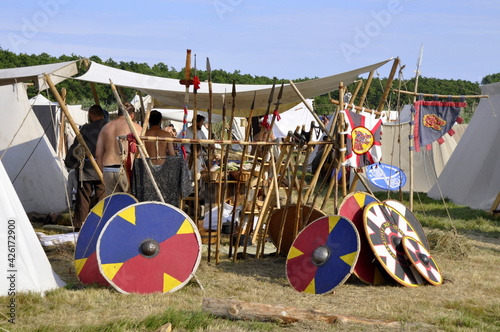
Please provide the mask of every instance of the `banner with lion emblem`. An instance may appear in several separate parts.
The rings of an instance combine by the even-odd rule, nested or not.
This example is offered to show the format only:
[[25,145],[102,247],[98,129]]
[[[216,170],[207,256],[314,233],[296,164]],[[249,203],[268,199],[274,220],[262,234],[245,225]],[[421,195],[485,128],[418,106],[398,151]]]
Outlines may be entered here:
[[442,144],[442,137],[447,133],[453,135],[452,125],[453,126],[455,122],[461,123],[462,119],[458,116],[462,107],[466,107],[466,102],[436,101],[425,101],[421,100],[414,103],[415,120],[414,131],[414,143],[415,151],[420,151],[421,147],[426,147],[429,151],[431,148],[431,143],[437,140]]

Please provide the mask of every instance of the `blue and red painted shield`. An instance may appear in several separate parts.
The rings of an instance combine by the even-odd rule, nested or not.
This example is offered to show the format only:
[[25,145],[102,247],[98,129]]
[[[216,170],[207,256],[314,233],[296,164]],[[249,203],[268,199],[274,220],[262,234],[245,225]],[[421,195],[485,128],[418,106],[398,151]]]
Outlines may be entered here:
[[419,272],[413,266],[406,256],[402,243],[404,235],[406,235],[418,238],[417,234],[405,218],[393,208],[383,203],[374,202],[366,206],[364,211],[365,233],[376,257],[386,271],[399,283],[405,286],[414,287],[424,284]]
[[359,236],[356,228],[351,221],[343,217],[334,215],[320,218],[305,227],[296,238],[287,256],[286,269],[287,277],[293,288],[300,292],[316,294],[330,293],[338,286],[344,283],[350,275],[357,260],[359,252]]
[[102,285],[109,286],[108,282],[102,275],[99,270],[96,253],[96,244],[102,230],[109,219],[117,212],[128,206],[137,203],[137,199],[132,195],[125,193],[115,193],[104,198],[93,207],[85,220],[80,230],[75,250],[75,268],[77,276],[82,283],[87,284],[98,283]]
[[435,261],[428,251],[421,242],[416,239],[409,236],[403,236],[403,245],[405,252],[407,256],[414,266],[427,281],[433,285],[437,286],[442,284],[443,280],[440,270],[437,265]]
[[354,274],[362,281],[368,284],[380,284],[386,281],[382,273],[383,269],[377,261],[365,235],[363,215],[364,208],[370,203],[379,201],[373,196],[364,192],[354,192],[347,195],[340,204],[339,211],[339,215],[352,221],[356,228],[360,237],[360,248],[359,257],[354,267]]
[[97,244],[97,256],[100,270],[103,275],[114,288],[123,293],[139,293],[144,294],[173,292],[183,287],[193,276],[199,264],[201,256],[201,239],[197,228],[192,220],[181,210],[171,205],[158,202],[142,202],[130,206],[116,213],[108,222],[102,232]]

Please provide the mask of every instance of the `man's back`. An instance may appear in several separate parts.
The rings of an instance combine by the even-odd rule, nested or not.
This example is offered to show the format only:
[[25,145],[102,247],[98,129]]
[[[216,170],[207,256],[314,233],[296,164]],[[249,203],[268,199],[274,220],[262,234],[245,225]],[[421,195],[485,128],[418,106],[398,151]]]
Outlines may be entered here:
[[[167,155],[171,155],[175,154],[172,143],[169,144],[172,145],[170,153],[168,150],[170,145],[165,141],[149,141],[144,143],[147,152],[153,164],[156,165],[162,164]],[[172,133],[165,131],[159,127],[154,127],[146,130],[145,136],[158,137],[173,137]]]
[[[104,126],[100,133],[96,150],[96,156],[98,163],[101,168],[104,166],[117,165],[121,164],[122,160],[119,144],[122,144],[122,152],[125,157],[128,151],[128,144],[122,140],[117,140],[118,136],[127,136],[131,131],[126,120],[122,115],[116,119],[109,122]],[[138,133],[142,130],[141,126],[136,123],[133,123]]]

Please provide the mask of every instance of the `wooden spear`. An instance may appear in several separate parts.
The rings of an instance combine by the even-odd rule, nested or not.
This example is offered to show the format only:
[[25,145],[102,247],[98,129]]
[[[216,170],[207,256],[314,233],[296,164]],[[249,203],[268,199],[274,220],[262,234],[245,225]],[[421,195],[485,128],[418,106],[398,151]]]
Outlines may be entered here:
[[[255,90],[253,100],[250,108],[250,112],[247,118],[247,124],[244,141],[249,141],[250,137],[251,125],[251,121],[255,105],[256,93]],[[248,145],[243,145],[243,149],[242,154],[240,160],[240,178],[243,171],[243,166],[246,159],[246,154],[248,149]],[[241,216],[237,231],[237,241],[235,241],[235,246],[237,249],[239,240],[241,233],[244,216]],[[233,236],[231,232],[229,252],[229,256],[233,258],[234,263],[237,257],[236,249],[234,256],[232,256]],[[234,225],[237,203],[238,199],[237,197],[236,201],[233,207],[233,210],[231,222]],[[236,185],[236,192],[238,197],[239,192],[242,181],[238,181]],[[243,215],[245,212],[246,200],[242,200],[243,208]],[[249,189],[250,191],[249,187],[245,187],[245,194]],[[251,180],[252,175],[251,173],[249,181]]]
[[[208,167],[208,173],[209,175],[208,180],[208,184],[209,196],[208,194],[209,202],[209,214],[208,245],[208,256],[207,261],[210,262],[211,258],[212,227],[213,220],[212,219],[213,197],[212,193],[213,185],[211,179],[211,175],[212,149],[209,148],[208,151],[208,158],[207,156],[209,162]],[[208,84],[209,96],[208,121],[208,138],[211,139],[213,138],[212,127],[212,119],[213,97],[212,86],[211,71],[211,67],[210,62],[207,56],[206,63],[206,67]],[[214,146],[213,144],[209,146]]]
[[[259,189],[260,181],[263,173],[263,169],[265,165],[264,162],[261,165],[256,182],[254,196],[251,203],[251,209],[246,229],[246,236],[249,236],[250,232],[253,227],[253,220],[255,212],[255,208]],[[249,198],[249,194],[251,190],[252,178],[256,168],[257,164],[257,158],[255,158],[253,164],[252,163],[251,175],[247,182],[245,197],[244,202],[247,202]],[[272,88],[269,96],[267,109],[266,111],[266,115],[270,114],[269,113],[270,109],[274,95],[274,93],[276,78],[274,78]],[[235,247],[235,252],[237,252],[241,233],[239,230]],[[243,257],[246,257],[247,241],[245,240],[243,253]],[[256,149],[256,155],[259,149]],[[263,143],[267,143],[266,141]]]

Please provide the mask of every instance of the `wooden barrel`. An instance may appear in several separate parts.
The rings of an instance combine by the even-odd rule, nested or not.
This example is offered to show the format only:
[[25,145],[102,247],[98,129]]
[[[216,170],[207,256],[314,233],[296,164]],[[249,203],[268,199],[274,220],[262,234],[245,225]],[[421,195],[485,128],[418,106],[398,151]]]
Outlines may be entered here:
[[[281,244],[280,253],[287,255],[298,233],[304,227],[313,221],[326,215],[324,212],[318,209],[313,209],[309,206],[305,205],[301,205],[299,210],[296,205],[290,205],[286,214],[286,219],[284,222]],[[279,235],[283,217],[285,212],[286,207],[283,207],[274,211],[269,220],[268,234],[275,246],[278,246]],[[296,227],[297,214],[301,214],[298,219],[299,227]],[[297,233],[294,232],[297,228]]]

